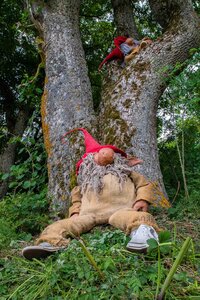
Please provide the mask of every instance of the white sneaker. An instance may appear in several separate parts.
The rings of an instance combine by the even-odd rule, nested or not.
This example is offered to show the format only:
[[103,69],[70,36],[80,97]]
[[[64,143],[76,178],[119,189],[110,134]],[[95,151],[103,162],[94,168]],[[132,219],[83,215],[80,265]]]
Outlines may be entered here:
[[59,247],[53,246],[50,244],[46,242],[43,242],[36,246],[29,246],[25,247],[22,251],[22,254],[26,259],[31,260],[34,258],[38,259],[43,258],[45,258],[50,255],[60,250],[66,248],[64,247]]
[[138,229],[132,231],[130,235],[131,236],[131,240],[129,242],[126,247],[127,250],[135,252],[146,252],[147,249],[149,245],[148,245],[147,241],[152,238],[156,240],[158,243],[158,236],[155,230],[152,226],[141,224],[138,228]]

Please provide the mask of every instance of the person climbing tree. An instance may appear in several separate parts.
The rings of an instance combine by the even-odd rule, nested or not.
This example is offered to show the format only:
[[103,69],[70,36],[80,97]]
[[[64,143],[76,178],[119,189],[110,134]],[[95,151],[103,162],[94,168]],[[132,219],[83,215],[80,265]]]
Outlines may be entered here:
[[106,64],[114,60],[117,60],[122,67],[124,67],[126,62],[130,61],[141,49],[147,46],[147,44],[148,44],[152,43],[151,39],[147,37],[144,38],[140,41],[134,39],[127,35],[125,36],[119,36],[114,39],[114,43],[116,47],[111,51],[101,63],[99,66],[98,70],[100,71],[104,64]]
[[119,36],[114,39],[114,43],[116,47],[111,51],[101,63],[98,68],[99,72],[105,63],[106,64],[112,61],[112,60],[116,60],[122,63],[124,59],[124,55],[120,48],[120,45],[125,42],[128,37],[129,36]]

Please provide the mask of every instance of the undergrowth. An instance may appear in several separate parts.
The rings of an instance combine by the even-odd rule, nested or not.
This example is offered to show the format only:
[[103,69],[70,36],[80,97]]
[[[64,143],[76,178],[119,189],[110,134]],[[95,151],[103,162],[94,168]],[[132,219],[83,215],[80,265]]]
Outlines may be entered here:
[[28,241],[32,240],[32,236],[34,236],[40,232],[42,228],[47,225],[49,218],[49,213],[48,208],[49,204],[46,198],[46,188],[43,191],[37,194],[29,193],[24,193],[13,196],[8,196],[3,199],[0,203],[0,246],[1,252],[16,243],[21,240]]
[[[104,276],[102,279],[98,273],[88,261],[77,240],[72,240],[69,246],[66,250],[52,256],[45,260],[40,260],[28,261],[17,255],[13,256],[8,254],[0,260],[0,277],[1,281],[0,292],[0,300],[13,299],[22,299],[26,300],[41,299],[47,300],[76,299],[142,299],[154,299],[161,287],[178,253],[183,240],[183,236],[177,234],[177,227],[173,224],[170,237],[169,231],[162,232],[160,236],[160,258],[158,258],[158,246],[151,240],[149,250],[147,255],[128,252],[125,247],[128,239],[120,230],[114,230],[110,227],[95,228],[91,233],[83,235],[83,238],[87,247]],[[174,277],[167,292],[165,299],[193,299],[189,297],[200,295],[200,283],[199,272],[200,268],[199,255],[194,249],[194,244],[191,243],[190,248],[185,256]],[[19,245],[15,245],[18,249],[19,252]]]

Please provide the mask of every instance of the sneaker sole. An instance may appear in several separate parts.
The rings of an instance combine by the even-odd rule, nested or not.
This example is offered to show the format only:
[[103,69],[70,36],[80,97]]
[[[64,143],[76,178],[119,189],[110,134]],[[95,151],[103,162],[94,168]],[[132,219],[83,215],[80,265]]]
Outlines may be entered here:
[[147,252],[147,248],[138,249],[140,248],[137,249],[137,248],[126,247],[127,250],[131,252],[142,253],[146,254]]
[[23,249],[22,252],[23,257],[29,260],[32,260],[34,258],[38,259],[43,258],[45,258],[54,253],[58,251],[60,249],[46,249],[41,247],[35,246],[31,246]]

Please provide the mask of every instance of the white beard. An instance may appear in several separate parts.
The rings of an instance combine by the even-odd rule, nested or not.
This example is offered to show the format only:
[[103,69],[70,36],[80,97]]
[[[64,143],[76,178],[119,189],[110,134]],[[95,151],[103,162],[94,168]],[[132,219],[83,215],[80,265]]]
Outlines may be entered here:
[[121,190],[123,184],[126,180],[127,178],[133,170],[133,167],[128,166],[128,164],[127,159],[116,153],[114,155],[114,160],[113,164],[109,164],[105,166],[101,166],[95,163],[93,153],[89,154],[88,154],[81,164],[79,169],[79,173],[77,179],[79,185],[80,185],[82,194],[85,192],[88,187],[92,190],[97,194],[101,194],[103,187],[103,177],[108,174],[110,173],[118,177],[120,188]]

